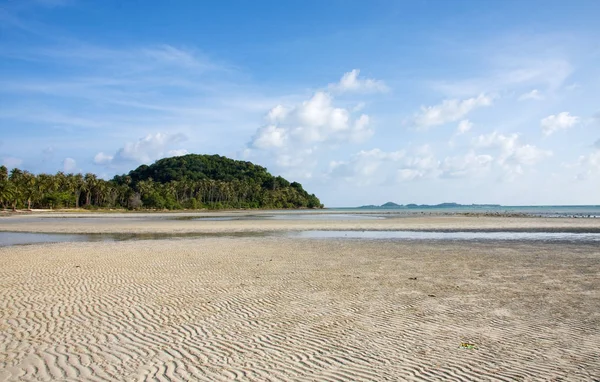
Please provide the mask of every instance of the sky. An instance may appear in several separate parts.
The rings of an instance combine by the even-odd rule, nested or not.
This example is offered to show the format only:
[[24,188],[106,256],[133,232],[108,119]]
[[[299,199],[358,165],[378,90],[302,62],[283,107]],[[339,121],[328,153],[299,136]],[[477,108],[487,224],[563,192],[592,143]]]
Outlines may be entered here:
[[108,179],[164,157],[190,153],[222,155],[259,164],[316,194],[327,207],[394,203],[495,203],[507,205],[600,204],[600,2],[596,0],[353,1],[349,0],[228,1],[19,0],[0,0],[0,164],[40,173],[91,172]]

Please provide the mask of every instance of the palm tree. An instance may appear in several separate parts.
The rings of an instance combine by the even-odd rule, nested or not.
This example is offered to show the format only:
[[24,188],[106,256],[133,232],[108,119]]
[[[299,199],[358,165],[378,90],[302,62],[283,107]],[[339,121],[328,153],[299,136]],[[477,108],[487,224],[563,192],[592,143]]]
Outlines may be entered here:
[[9,180],[11,184],[11,191],[10,195],[12,206],[13,211],[15,211],[23,195],[22,184],[23,172],[15,167],[10,173]]
[[90,173],[86,173],[84,177],[84,182],[83,186],[82,191],[85,192],[85,206],[89,206],[91,204],[92,192],[95,190],[97,178],[95,174]]
[[0,203],[5,210],[6,206],[9,201],[11,197],[11,191],[10,189],[11,185],[8,178],[8,169],[4,166],[0,166]]

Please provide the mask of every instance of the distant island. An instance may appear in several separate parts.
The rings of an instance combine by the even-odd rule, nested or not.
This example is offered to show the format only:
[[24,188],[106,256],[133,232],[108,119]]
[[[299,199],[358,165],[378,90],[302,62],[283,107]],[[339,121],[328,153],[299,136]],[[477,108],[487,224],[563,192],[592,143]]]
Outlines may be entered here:
[[434,205],[420,204],[409,204],[403,205],[397,204],[393,202],[388,202],[380,206],[376,205],[368,205],[357,207],[363,209],[417,209],[440,208],[459,208],[463,207],[478,208],[495,208],[502,206],[498,204],[473,204],[467,205],[455,203],[443,203]]
[[161,159],[150,165],[142,165],[126,174],[116,176],[111,180],[104,180],[91,173],[83,174],[35,174],[16,168],[9,171],[5,166],[0,166],[0,206],[5,209],[45,209],[68,208],[104,209],[153,209],[157,210],[251,208],[263,209],[298,208],[324,208],[316,196],[305,191],[300,183],[289,181],[280,176],[273,176],[263,167],[247,161],[240,161],[217,155],[206,155],[191,154]]

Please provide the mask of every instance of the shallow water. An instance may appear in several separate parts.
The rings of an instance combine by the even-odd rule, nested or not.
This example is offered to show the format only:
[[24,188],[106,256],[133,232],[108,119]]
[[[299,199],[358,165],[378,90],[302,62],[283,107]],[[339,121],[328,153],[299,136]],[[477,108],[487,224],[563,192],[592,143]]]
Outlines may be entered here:
[[326,213],[320,214],[312,213],[308,214],[300,213],[287,213],[285,214],[279,214],[267,215],[269,214],[238,216],[226,216],[212,217],[208,216],[204,217],[194,217],[179,219],[178,220],[209,221],[221,221],[244,220],[331,220],[335,221],[354,220],[374,220],[385,219],[385,217],[381,216],[362,214],[338,214]]
[[28,244],[53,243],[54,242],[81,242],[94,241],[90,235],[76,234],[55,234],[33,233],[9,232],[0,232],[0,246],[8,246]]
[[311,231],[302,231],[290,233],[287,236],[300,238],[321,239],[346,238],[351,239],[383,239],[406,240],[441,240],[464,241],[479,241],[486,240],[495,241],[503,241],[507,240],[516,241],[559,241],[582,242],[600,242],[600,233],[545,232],[515,232],[503,231],[499,232],[479,231],[336,231],[315,230]]
[[178,234],[160,233],[135,233],[119,234],[113,233],[91,234],[32,233],[30,232],[0,232],[0,247],[20,245],[66,242],[109,242],[139,240],[155,240],[176,239],[195,238],[218,237],[264,237],[269,234],[263,232],[223,233],[213,233],[209,234],[203,233],[182,233]]
[[0,247],[7,246],[63,242],[107,242],[137,240],[148,240],[219,237],[282,237],[312,239],[355,239],[378,240],[406,240],[439,241],[522,241],[600,243],[600,233],[546,232],[524,232],[444,231],[335,231],[313,230],[311,231],[260,232],[219,233],[151,234],[59,234],[12,232],[0,232]]

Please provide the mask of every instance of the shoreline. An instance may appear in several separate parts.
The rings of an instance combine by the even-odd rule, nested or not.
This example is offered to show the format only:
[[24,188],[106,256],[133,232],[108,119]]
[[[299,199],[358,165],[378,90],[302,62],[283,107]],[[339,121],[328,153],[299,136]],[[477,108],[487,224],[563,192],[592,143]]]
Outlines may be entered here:
[[[237,213],[235,217],[257,217],[253,220],[233,220],[213,221],[191,220],[195,218],[227,216],[223,214],[195,214],[182,215],[176,214],[136,214],[126,215],[88,214],[70,215],[33,214],[7,217],[0,217],[0,231],[9,232],[66,233],[82,233],[86,234],[103,233],[121,234],[150,233],[178,234],[193,233],[268,232],[326,230],[349,231],[371,230],[376,231],[420,231],[443,232],[555,232],[596,233],[600,232],[600,219],[545,218],[533,217],[515,217],[447,216],[399,216],[365,220],[356,219],[352,220],[314,219],[306,218],[298,219],[274,220],[264,219],[254,213]],[[183,217],[190,219],[176,219]]]

